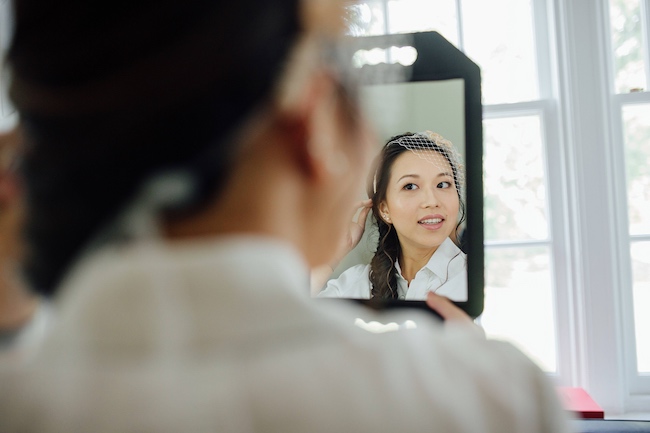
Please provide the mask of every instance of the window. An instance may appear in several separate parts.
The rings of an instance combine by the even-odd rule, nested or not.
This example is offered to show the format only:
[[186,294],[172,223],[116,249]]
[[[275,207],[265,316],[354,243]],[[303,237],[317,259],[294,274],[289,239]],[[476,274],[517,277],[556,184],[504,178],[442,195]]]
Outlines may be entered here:
[[650,103],[624,103],[621,108],[625,151],[629,231],[630,253],[632,264],[632,271],[634,310],[634,317],[636,332],[636,344],[637,372],[650,374],[650,338],[642,338],[642,330],[650,330],[650,313],[650,250]]
[[436,30],[480,65],[483,77],[486,282],[486,306],[481,321],[489,336],[508,340],[517,345],[562,385],[584,387],[611,414],[650,408],[650,190],[650,62],[650,0],[500,0],[488,2],[477,0],[369,0],[351,6],[361,20],[353,34],[364,35]]
[[609,79],[612,90],[612,116],[615,134],[614,139],[623,145],[617,148],[623,168],[625,192],[626,201],[623,211],[627,212],[625,239],[621,240],[619,247],[630,255],[623,254],[623,258],[630,258],[627,267],[631,274],[626,282],[631,288],[631,298],[628,304],[633,306],[624,313],[630,328],[634,329],[634,338],[629,338],[627,350],[631,392],[641,392],[650,388],[650,324],[648,311],[650,311],[650,96],[648,92],[650,85],[650,60],[649,56],[650,38],[650,3],[646,0],[610,0],[608,5],[611,52],[611,73]]

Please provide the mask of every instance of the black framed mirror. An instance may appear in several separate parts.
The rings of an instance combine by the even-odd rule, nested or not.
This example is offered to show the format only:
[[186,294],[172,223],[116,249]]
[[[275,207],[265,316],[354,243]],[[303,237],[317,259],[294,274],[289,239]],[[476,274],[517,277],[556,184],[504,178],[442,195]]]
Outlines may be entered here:
[[[476,318],[482,313],[484,301],[483,202],[482,167],[483,142],[481,92],[481,77],[479,67],[437,32],[420,33],[353,38],[350,54],[355,65],[360,68],[362,77],[361,100],[366,116],[373,125],[379,139],[377,152],[391,137],[408,132],[432,131],[450,141],[460,154],[464,165],[465,181],[461,199],[465,205],[465,219],[459,228],[459,236],[454,236],[454,242],[466,257],[466,279],[465,296],[458,293],[449,297],[471,317]],[[337,278],[347,269],[358,264],[368,263],[377,248],[378,234],[372,213],[367,220],[365,233],[360,243],[335,269],[332,278]],[[431,311],[422,300],[397,299],[381,300],[375,298],[363,299],[359,296],[349,297],[374,309],[397,308],[422,308]],[[384,60],[377,63],[372,57]]]

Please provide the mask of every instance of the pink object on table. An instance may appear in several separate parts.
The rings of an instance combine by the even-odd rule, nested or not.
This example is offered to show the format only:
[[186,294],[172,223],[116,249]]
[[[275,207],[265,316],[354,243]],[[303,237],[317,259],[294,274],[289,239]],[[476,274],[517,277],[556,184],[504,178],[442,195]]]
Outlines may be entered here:
[[557,389],[561,400],[565,408],[582,418],[604,418],[604,411],[583,388],[571,387],[558,387]]

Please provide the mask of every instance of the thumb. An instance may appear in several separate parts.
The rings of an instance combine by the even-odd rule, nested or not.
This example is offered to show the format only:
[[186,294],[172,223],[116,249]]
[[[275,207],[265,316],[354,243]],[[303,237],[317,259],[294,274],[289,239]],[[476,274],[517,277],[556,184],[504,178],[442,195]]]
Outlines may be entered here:
[[450,300],[446,297],[440,296],[432,292],[428,292],[426,302],[428,306],[439,314],[444,319],[446,323],[454,323],[458,325],[465,326],[469,329],[474,329],[484,336],[484,331],[477,325],[476,325],[468,314],[457,306]]

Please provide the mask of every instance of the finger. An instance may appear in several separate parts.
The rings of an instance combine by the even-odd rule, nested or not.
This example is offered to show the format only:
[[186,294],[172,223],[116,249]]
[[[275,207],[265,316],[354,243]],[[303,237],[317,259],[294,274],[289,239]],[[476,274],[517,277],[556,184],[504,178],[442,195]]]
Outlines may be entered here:
[[369,213],[371,209],[372,208],[368,206],[363,208],[362,209],[357,219],[357,224],[362,227],[365,227],[365,222]]
[[485,338],[485,334],[484,329],[474,323],[470,316],[452,302],[448,298],[437,295],[432,292],[429,292],[426,301],[427,305],[439,314],[444,319],[447,324],[453,323],[474,332],[480,337]]
[[463,322],[474,325],[472,319],[461,309],[454,304],[448,298],[437,295],[432,292],[428,292],[426,301],[427,305],[442,316],[446,321]]
[[370,199],[364,199],[366,200],[362,200],[356,203],[354,210],[356,211],[360,209],[367,209],[371,208],[372,204],[372,200]]
[[365,200],[362,200],[355,203],[351,213],[351,218],[355,218],[354,217],[360,208],[364,207],[364,204]]
[[[363,211],[367,210],[365,209],[370,209],[372,205],[372,200],[370,199],[365,199],[367,200],[362,200],[355,203],[351,217],[354,223],[354,217],[361,208],[362,213]],[[359,220],[358,217],[357,220]]]

